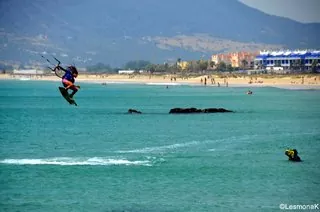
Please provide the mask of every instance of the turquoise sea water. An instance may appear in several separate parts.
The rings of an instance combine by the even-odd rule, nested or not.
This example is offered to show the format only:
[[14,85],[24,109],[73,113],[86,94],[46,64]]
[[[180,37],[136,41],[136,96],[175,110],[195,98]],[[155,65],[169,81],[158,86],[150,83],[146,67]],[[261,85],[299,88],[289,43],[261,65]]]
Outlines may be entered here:
[[[99,84],[81,84],[81,89],[75,98],[79,107],[70,106],[60,95],[57,82],[13,81],[0,81],[0,211],[46,211],[54,212],[87,211],[94,212],[125,211],[132,212],[229,211],[280,211],[279,204],[311,204],[320,203],[320,154],[320,90],[289,90],[274,88],[253,88],[254,95],[246,95],[247,88],[186,86],[170,86],[167,90],[164,85],[144,85],[110,84],[103,86]],[[234,113],[174,115],[167,112],[173,107],[222,107],[236,112]],[[284,154],[285,148],[297,148],[303,163],[290,163]],[[140,110],[144,114],[126,114],[129,108]]]

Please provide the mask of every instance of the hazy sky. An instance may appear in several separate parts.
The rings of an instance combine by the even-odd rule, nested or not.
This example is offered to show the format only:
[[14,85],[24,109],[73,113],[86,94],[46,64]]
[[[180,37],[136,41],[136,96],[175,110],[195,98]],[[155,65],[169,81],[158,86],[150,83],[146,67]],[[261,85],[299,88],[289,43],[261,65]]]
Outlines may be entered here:
[[266,13],[274,15],[286,17],[303,23],[308,23],[315,22],[320,23],[320,0],[238,0],[250,6],[260,10]]

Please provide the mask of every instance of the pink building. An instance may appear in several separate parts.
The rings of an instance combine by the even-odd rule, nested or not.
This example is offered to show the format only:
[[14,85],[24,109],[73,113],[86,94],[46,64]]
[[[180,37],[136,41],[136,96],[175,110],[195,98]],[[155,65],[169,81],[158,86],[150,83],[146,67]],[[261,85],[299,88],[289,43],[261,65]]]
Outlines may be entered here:
[[257,52],[231,52],[233,53],[220,54],[212,55],[211,60],[217,64],[221,62],[223,62],[227,64],[231,64],[232,67],[249,67],[254,62],[255,58],[259,53]]

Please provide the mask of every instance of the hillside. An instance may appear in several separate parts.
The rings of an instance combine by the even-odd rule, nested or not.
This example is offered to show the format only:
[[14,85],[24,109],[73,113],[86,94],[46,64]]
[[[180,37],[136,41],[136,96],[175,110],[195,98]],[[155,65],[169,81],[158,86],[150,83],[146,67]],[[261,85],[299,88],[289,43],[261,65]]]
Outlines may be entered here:
[[68,0],[43,1],[39,0],[1,0],[0,5],[0,47],[0,62],[13,63],[20,61],[26,63],[44,62],[38,59],[40,53],[54,54],[67,64],[73,62],[83,66],[100,62],[119,66],[130,60],[142,59],[161,63],[165,61],[173,61],[180,57],[184,59],[193,59],[201,57],[209,58],[210,54],[230,51],[287,48],[319,48],[320,42],[317,37],[320,33],[320,24],[303,24],[289,19],[269,15],[245,5],[235,0],[161,0],[135,0],[130,1],[124,0],[111,1],[97,0],[88,1]]

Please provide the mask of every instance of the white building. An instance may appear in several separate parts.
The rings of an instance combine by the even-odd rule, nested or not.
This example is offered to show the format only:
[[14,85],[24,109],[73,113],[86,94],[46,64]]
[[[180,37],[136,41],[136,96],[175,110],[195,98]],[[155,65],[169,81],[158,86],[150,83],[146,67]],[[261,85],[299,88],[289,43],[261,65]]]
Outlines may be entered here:
[[132,74],[136,72],[140,73],[144,73],[146,71],[142,70],[137,71],[133,70],[120,70],[119,69],[118,74]]
[[40,75],[44,74],[44,71],[41,70],[31,69],[18,70],[14,69],[13,72],[13,74],[22,75]]
[[119,69],[118,74],[131,74],[135,72],[134,70],[120,70]]
[[293,70],[297,69],[302,70],[311,70],[315,63],[315,68],[318,72],[320,69],[320,50],[312,50],[314,51],[307,50],[299,51],[301,50],[293,51],[288,50],[286,51],[261,51],[259,55],[255,59],[255,64],[256,68],[258,67],[263,68],[267,70],[274,70],[278,71],[285,70]]

